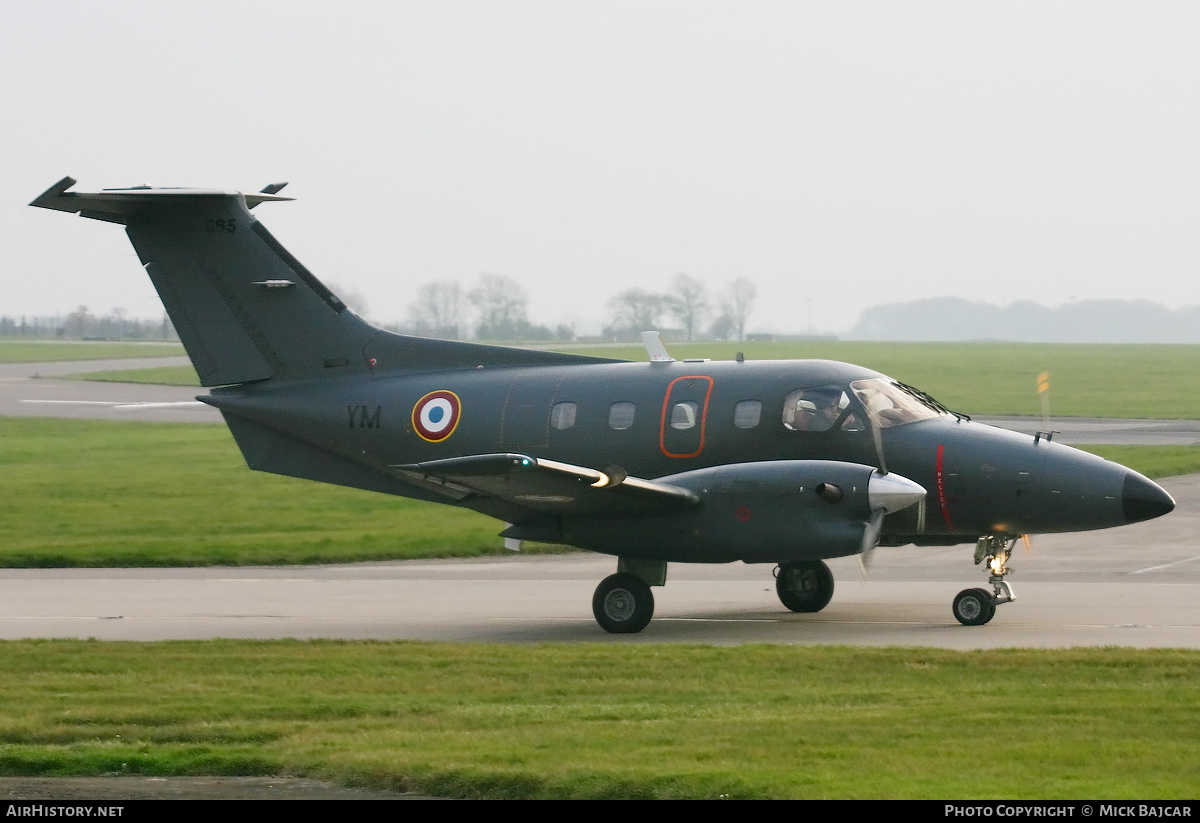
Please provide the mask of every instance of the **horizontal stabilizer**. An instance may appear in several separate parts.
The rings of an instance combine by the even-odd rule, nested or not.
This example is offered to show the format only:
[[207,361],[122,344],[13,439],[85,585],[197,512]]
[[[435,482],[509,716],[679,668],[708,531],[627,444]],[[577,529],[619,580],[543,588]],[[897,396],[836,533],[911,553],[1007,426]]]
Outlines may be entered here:
[[31,206],[79,214],[90,218],[125,224],[130,218],[185,198],[200,201],[210,199],[217,200],[231,197],[240,199],[247,209],[266,201],[289,201],[295,199],[274,194],[286,184],[274,184],[262,192],[245,194],[230,191],[183,188],[156,188],[141,186],[122,189],[107,189],[97,192],[69,192],[77,181],[68,175],[32,201]]

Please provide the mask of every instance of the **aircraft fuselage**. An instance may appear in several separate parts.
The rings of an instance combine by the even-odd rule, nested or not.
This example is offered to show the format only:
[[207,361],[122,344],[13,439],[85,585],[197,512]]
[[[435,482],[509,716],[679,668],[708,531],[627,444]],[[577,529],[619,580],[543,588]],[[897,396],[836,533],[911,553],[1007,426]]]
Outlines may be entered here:
[[[374,473],[391,474],[389,467],[487,453],[520,453],[586,466],[620,466],[627,474],[666,480],[697,470],[781,461],[827,461],[872,467],[876,461],[875,446],[862,407],[849,384],[883,375],[861,367],[829,361],[676,362],[624,363],[437,371],[216,389],[209,400],[233,418],[247,419],[338,455]],[[886,517],[880,537],[881,544],[939,544],[972,542],[983,533],[1024,534],[1105,528],[1143,519],[1129,502],[1144,488],[1139,475],[1111,462],[1043,439],[1017,434],[944,413],[882,431],[888,471],[919,483],[927,492],[924,507],[912,507]],[[601,551],[628,552],[632,541],[644,546],[638,553],[689,561],[780,560],[781,542],[792,546],[787,558],[838,556],[858,551],[858,537],[814,539],[829,505],[806,493],[822,476],[795,470],[772,476],[713,475],[706,485],[725,484],[721,507],[735,513],[716,522],[697,523],[695,514],[624,518],[567,514],[536,518],[514,513],[491,498],[453,500],[403,481],[377,490],[470,507],[510,521],[528,521],[527,537],[568,542]],[[844,387],[851,409],[842,425],[817,432],[785,426],[785,400],[792,392],[815,387]],[[452,394],[459,404],[453,430],[437,441],[422,435],[413,414],[424,396],[440,392]],[[695,403],[694,419],[671,423],[674,407]],[[758,404],[757,419],[737,416],[748,404]],[[767,539],[782,519],[796,526]],[[765,534],[746,539],[760,524]],[[569,421],[555,409],[570,410]]]

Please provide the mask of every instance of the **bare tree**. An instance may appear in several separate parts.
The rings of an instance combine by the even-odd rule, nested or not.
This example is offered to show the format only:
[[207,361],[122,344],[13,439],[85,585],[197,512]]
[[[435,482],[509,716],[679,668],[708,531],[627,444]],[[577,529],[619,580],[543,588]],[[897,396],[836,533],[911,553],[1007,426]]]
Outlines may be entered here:
[[670,295],[665,296],[665,307],[683,326],[686,336],[686,340],[690,342],[694,339],[694,334],[708,310],[708,304],[704,283],[696,278],[682,272],[672,280]]
[[480,319],[476,331],[476,337],[501,340],[518,339],[527,332],[529,325],[527,317],[527,297],[522,287],[512,278],[502,275],[480,274],[478,285],[468,293],[468,299],[480,313]]
[[713,322],[710,328],[710,333],[714,339],[722,341],[728,341],[733,334],[734,330],[734,323],[730,316],[727,312],[722,312]]
[[448,339],[458,339],[460,335],[461,317],[461,288],[457,282],[440,282],[434,281],[421,286],[414,301],[409,307],[409,321],[417,334]]
[[642,331],[654,330],[664,310],[665,300],[663,296],[636,287],[619,293],[609,300],[608,306],[613,318],[610,328],[613,332],[636,335]]
[[87,306],[80,304],[74,312],[67,316],[64,326],[68,335],[73,331],[78,339],[82,339],[92,333],[92,327],[94,319],[90,314]]
[[755,285],[746,278],[738,278],[727,286],[724,310],[732,323],[732,327],[739,340],[745,340],[745,329],[749,316],[753,310],[757,291]]

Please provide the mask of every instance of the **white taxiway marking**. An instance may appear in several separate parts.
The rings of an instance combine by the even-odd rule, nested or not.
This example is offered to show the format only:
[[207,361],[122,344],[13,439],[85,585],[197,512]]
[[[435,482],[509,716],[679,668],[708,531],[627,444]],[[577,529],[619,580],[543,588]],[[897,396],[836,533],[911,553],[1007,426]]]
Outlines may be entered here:
[[1200,555],[1186,558],[1169,563],[1151,567],[1135,570],[1130,574],[1139,574],[1161,570],[1182,564],[1195,561],[1200,559]]
[[207,405],[194,400],[186,401],[162,402],[142,402],[130,403],[117,401],[65,400],[49,399],[20,399],[20,403],[52,405],[72,405],[105,406],[122,409],[146,409],[180,407],[198,407]]
[[117,408],[150,409],[155,408],[186,407],[207,407],[207,405],[198,401],[192,400],[190,401],[158,402],[143,402],[128,404],[129,403],[117,404]]

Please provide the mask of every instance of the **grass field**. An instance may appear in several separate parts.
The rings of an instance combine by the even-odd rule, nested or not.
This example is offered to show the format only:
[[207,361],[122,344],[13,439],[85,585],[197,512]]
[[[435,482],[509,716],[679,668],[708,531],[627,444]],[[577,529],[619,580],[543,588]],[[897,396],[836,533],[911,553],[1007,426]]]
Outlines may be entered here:
[[[705,343],[671,345],[673,356],[731,359],[741,350],[750,359],[830,359],[854,363],[883,373],[927,391],[950,408],[974,415],[1040,415],[1036,378],[1044,370],[1051,374],[1051,412],[1057,416],[1186,419],[1200,417],[1200,346],[1138,345],[1043,345],[999,343],[942,344],[826,341],[821,342]],[[140,370],[81,375],[90,379],[199,385],[191,366],[171,369]],[[609,347],[563,347],[565,351],[632,360],[646,360],[641,346]]]
[[146,357],[178,356],[184,354],[182,346],[176,343],[111,342],[106,341],[86,342],[28,341],[0,340],[0,363],[39,362]]
[[75,641],[1,642],[0,774],[302,774],[348,783],[452,797],[531,798],[985,798],[1194,799],[1200,771],[1200,652],[1102,649],[980,651],[777,646],[718,647],[593,644],[542,645],[213,641],[140,644]]
[[62,376],[60,379],[86,380],[100,382],[108,382],[200,387],[199,379],[193,367],[189,366],[168,366],[137,369],[128,369],[84,372]]
[[341,562],[439,556],[467,556],[504,551],[498,533],[504,525],[471,511],[249,471],[224,425],[180,425],[37,419],[0,418],[0,493],[5,502],[0,525],[0,566],[135,566]]
[[[234,565],[341,562],[504,553],[498,521],[461,509],[250,471],[223,425],[182,425],[39,419],[0,418],[0,496],[6,502],[0,524],[0,567]],[[1096,447],[1095,451],[1154,477],[1200,471],[1200,447]]]

